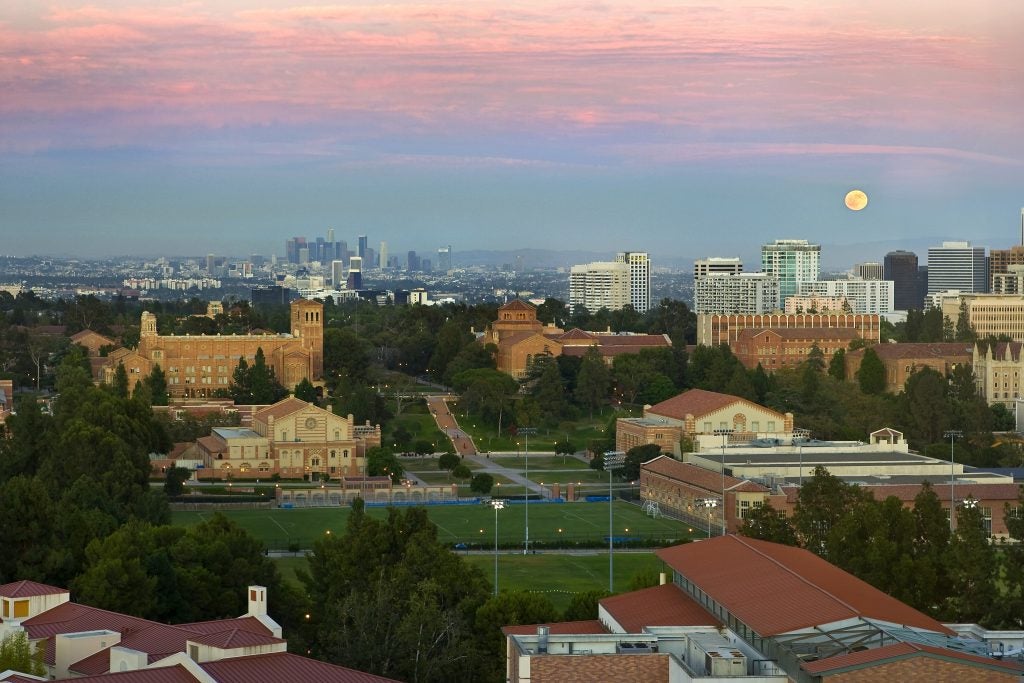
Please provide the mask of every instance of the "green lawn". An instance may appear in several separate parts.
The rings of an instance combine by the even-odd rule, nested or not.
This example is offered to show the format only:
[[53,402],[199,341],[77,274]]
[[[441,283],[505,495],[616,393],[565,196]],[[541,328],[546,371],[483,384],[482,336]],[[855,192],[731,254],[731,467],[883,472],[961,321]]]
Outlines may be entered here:
[[[231,510],[222,512],[272,549],[284,550],[292,543],[298,543],[301,548],[308,549],[318,534],[342,532],[350,508],[331,508]],[[529,505],[530,539],[534,542],[584,547],[604,542],[608,533],[608,503],[534,504]],[[495,513],[491,507],[482,505],[428,507],[430,518],[438,527],[440,541],[453,546],[460,543],[488,547],[494,543]],[[667,544],[690,537],[686,525],[673,520],[648,518],[637,506],[617,501],[614,512],[615,537],[632,539],[648,539]],[[517,502],[498,512],[498,544],[509,547],[521,546],[524,541],[527,506]],[[171,514],[173,524],[190,525],[212,516],[212,512],[177,511]],[[369,515],[383,519],[387,513],[386,508],[368,508]]]
[[[574,457],[552,456],[541,456],[533,455],[528,458],[530,471],[563,470],[588,470],[590,465]],[[495,464],[512,469],[521,470],[526,467],[525,458],[512,456],[514,457],[495,457],[491,459]]]
[[[500,589],[542,592],[560,610],[565,608],[576,593],[608,589],[608,552],[581,555],[563,555],[551,553],[542,553],[526,555],[504,552],[498,555],[498,584]],[[667,571],[663,562],[651,552],[617,552],[614,557],[615,590],[620,593],[626,591],[633,576],[642,571]],[[304,556],[275,558],[275,562],[284,579],[302,587],[295,575],[297,570],[306,568],[308,562]],[[494,557],[491,553],[462,555],[466,561],[480,568],[490,583],[494,581]]]
[[[579,450],[585,449],[591,440],[604,436],[604,429],[613,414],[623,417],[640,415],[640,407],[622,407],[613,413],[612,409],[606,406],[601,413],[595,415],[593,419],[586,415],[575,421],[566,421],[559,423],[557,427],[540,427],[535,435],[529,437],[529,451],[553,452],[555,443],[568,439]],[[485,422],[481,416],[472,414],[464,415],[458,403],[449,403],[451,409],[460,427],[472,436],[477,447],[480,451],[514,451],[526,448],[526,439],[522,436],[511,435],[507,430],[511,416],[505,415],[501,435],[497,431],[497,424]]]

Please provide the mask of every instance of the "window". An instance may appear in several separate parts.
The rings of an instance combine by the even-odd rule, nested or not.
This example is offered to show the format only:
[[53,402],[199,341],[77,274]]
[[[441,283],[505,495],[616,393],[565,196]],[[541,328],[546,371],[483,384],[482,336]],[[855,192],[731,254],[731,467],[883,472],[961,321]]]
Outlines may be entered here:
[[13,618],[24,618],[28,616],[29,612],[29,600],[15,600],[13,606]]
[[773,421],[768,421],[767,424],[767,431],[770,432],[775,432],[776,430],[775,422]]

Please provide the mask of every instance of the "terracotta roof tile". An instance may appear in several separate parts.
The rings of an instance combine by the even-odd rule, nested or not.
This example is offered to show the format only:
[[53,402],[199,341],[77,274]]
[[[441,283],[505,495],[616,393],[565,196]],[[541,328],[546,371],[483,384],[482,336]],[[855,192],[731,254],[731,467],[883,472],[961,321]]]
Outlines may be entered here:
[[709,595],[737,618],[763,637],[856,617],[865,617],[924,629],[950,635],[956,635],[938,622],[803,549],[728,534],[702,542],[681,545],[656,551],[659,557]]
[[189,638],[190,641],[222,649],[232,649],[253,646],[281,644],[287,642],[267,634],[258,634],[247,630],[235,628],[228,631],[204,634]]
[[848,357],[863,357],[866,348],[872,348],[881,360],[910,359],[926,359],[941,358],[949,356],[959,356],[965,361],[970,361],[973,356],[973,345],[962,343],[944,343],[881,343],[848,352]]
[[265,423],[271,415],[275,420],[299,411],[309,406],[310,404],[294,397],[289,397],[272,405],[257,411],[254,417]]
[[640,633],[646,626],[705,626],[718,627],[720,622],[677,586],[671,583],[601,599],[600,604],[627,633]]
[[498,311],[519,310],[527,310],[532,311],[536,308],[531,304],[520,299],[516,299],[505,304],[498,308]]
[[539,626],[547,626],[551,635],[596,634],[604,634],[609,632],[600,620],[582,620],[580,621],[558,622],[550,624],[510,625],[502,627],[502,632],[506,635],[535,635]]
[[968,663],[1003,669],[1019,673],[1024,671],[1024,667],[1014,662],[1004,661],[939,647],[907,642],[899,642],[891,645],[840,655],[802,664],[804,670],[814,675],[883,662],[887,660],[905,658],[911,656],[924,656],[933,655],[952,658]]
[[213,434],[197,439],[197,444],[198,444],[209,453],[218,453],[227,452],[228,447],[224,440],[214,434]]
[[[690,463],[682,463],[667,455],[661,455],[641,465],[642,470],[668,478],[694,485],[709,491],[720,492],[722,487],[722,477],[720,472],[711,471]],[[728,490],[752,482],[726,475],[725,480],[725,485]],[[755,490],[768,490],[765,486]]]
[[[645,412],[651,414],[681,420],[685,419],[687,414],[692,414],[696,420],[707,414],[739,402],[758,407],[764,410],[768,409],[736,396],[698,389],[691,389],[665,401],[648,408]],[[776,413],[779,420],[784,420],[784,415]]]
[[165,667],[126,672],[122,672],[75,678],[75,682],[97,683],[196,683],[197,679],[183,666],[177,665],[169,667]]
[[202,664],[202,668],[219,683],[276,683],[282,681],[314,681],[318,683],[390,683],[394,680],[375,675],[338,666],[288,653],[275,653],[271,654],[240,657]]
[[66,589],[26,580],[0,585],[0,597],[14,598],[39,596],[46,595],[57,595],[69,592]]

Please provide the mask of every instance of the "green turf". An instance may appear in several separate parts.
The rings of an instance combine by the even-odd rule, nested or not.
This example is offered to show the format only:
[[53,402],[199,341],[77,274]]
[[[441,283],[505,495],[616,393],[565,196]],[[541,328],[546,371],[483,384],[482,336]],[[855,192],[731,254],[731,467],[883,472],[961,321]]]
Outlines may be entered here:
[[[577,593],[608,589],[608,552],[568,555],[545,553],[525,555],[503,551],[498,557],[498,585],[501,590],[535,591],[544,594],[560,610],[564,609]],[[628,591],[631,578],[641,571],[652,570],[656,572],[667,571],[663,562],[651,552],[616,552],[614,558],[615,592]],[[304,589],[296,576],[296,572],[309,566],[304,555],[293,557],[281,557],[274,560],[284,579]],[[493,586],[494,574],[494,555],[486,553],[463,554],[465,561],[478,567]]]
[[[565,471],[584,470],[589,468],[588,464],[574,457],[550,456],[540,456],[530,455],[529,460],[529,467],[530,471],[565,470]],[[511,456],[491,457],[491,461],[498,465],[515,470],[524,470],[526,466],[524,457]]]
[[[282,550],[297,542],[302,549],[309,549],[316,537],[329,531],[337,533],[343,530],[350,508],[326,508],[227,510],[224,514],[263,542],[269,549]],[[569,545],[601,542],[608,534],[608,503],[568,503],[564,504],[533,504],[529,506],[530,538],[534,541]],[[438,527],[439,540],[447,544],[493,544],[495,512],[488,505],[438,506],[428,508],[429,517]],[[663,518],[650,519],[636,506],[618,501],[615,506],[614,536],[635,539],[662,539],[667,542],[689,537],[688,528],[679,522]],[[514,547],[523,542],[525,535],[526,505],[520,503],[508,505],[498,513],[498,544]],[[175,511],[172,515],[172,523],[180,525],[191,525],[209,517],[213,512]],[[369,515],[381,518],[387,516],[386,508],[368,508]]]

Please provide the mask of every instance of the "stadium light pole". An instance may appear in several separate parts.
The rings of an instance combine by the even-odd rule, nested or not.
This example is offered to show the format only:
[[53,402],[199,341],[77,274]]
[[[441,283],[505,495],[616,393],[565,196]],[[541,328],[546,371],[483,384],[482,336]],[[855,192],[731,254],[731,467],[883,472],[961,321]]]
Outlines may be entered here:
[[951,494],[949,507],[950,523],[950,531],[952,532],[955,527],[955,472],[954,449],[954,443],[955,439],[964,437],[962,430],[948,430],[942,435],[950,440],[950,464],[951,468],[950,485],[950,490]]
[[708,540],[711,536],[711,517],[713,508],[717,507],[718,503],[717,499],[711,498],[706,498],[704,499],[697,499],[696,504],[707,509],[708,519]]
[[506,503],[502,500],[491,499],[490,503],[494,510],[495,516],[494,558],[494,595],[498,596],[498,511],[503,509]]
[[609,451],[604,454],[603,459],[603,466],[608,471],[609,477],[609,593],[614,593],[613,545],[614,544],[613,525],[612,471],[622,468],[624,464],[625,453],[621,451]]
[[[727,528],[726,517],[726,497],[725,474],[725,452],[729,436],[734,432],[734,429],[726,428],[713,429],[713,434],[722,436],[721,455],[721,498],[723,511],[722,522],[722,536],[726,535]],[[710,530],[710,521],[709,523],[709,532]]]
[[528,474],[528,442],[530,434],[536,433],[536,428],[519,428],[518,433],[523,434],[525,438],[525,449],[524,453],[526,488],[525,486],[525,524],[524,555],[527,555],[529,551],[529,502],[530,490]]

